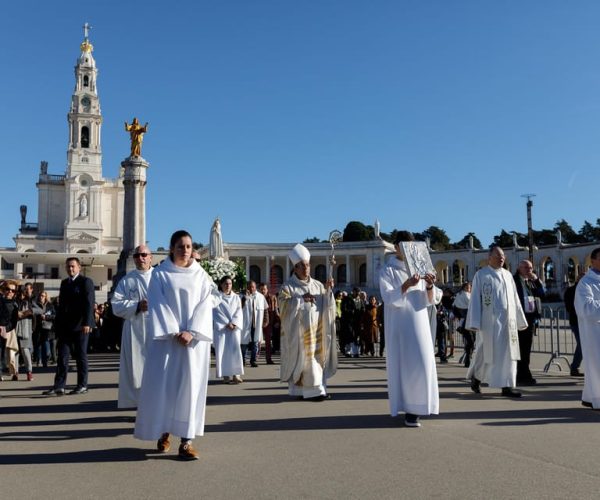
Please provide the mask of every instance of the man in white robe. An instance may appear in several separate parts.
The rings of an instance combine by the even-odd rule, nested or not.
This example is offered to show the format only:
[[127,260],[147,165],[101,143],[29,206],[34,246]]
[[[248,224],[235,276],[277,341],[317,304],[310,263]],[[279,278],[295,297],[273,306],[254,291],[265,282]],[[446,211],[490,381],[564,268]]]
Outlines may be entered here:
[[134,249],[133,257],[136,269],[124,276],[118,284],[111,300],[113,313],[125,320],[123,324],[120,357],[118,401],[118,408],[137,408],[138,401],[146,355],[146,326],[148,306],[147,298],[149,285],[153,270],[151,250],[145,245],[140,245]]
[[263,328],[268,320],[268,313],[264,313],[268,310],[268,305],[264,296],[257,291],[257,284],[253,281],[247,282],[247,291],[243,311],[243,327],[241,339],[241,346],[243,362],[246,363],[246,352],[250,349],[250,367],[257,367],[257,357],[263,338]]
[[577,314],[582,351],[585,370],[584,386],[582,396],[582,405],[594,409],[600,409],[600,247],[592,250],[591,259],[591,267],[577,285],[575,292],[575,309]]
[[281,324],[281,358],[280,377],[281,381],[288,384],[289,395],[313,401],[322,401],[331,398],[326,389],[327,380],[334,375],[337,369],[337,356],[335,322],[336,306],[332,291],[333,280],[329,279],[325,286],[310,276],[310,252],[302,245],[298,243],[288,255],[294,266],[294,271],[291,277],[282,287],[279,294],[279,300]]
[[379,282],[382,299],[384,303],[384,315],[386,350],[386,363],[390,412],[393,417],[405,411],[405,424],[409,427],[420,427],[420,416],[439,413],[439,395],[436,366],[428,307],[434,303],[440,294],[434,285],[435,276],[430,274],[410,276],[401,247],[399,242],[415,240],[411,232],[398,231],[395,243],[395,255],[390,257],[380,272]]
[[477,332],[475,354],[466,376],[471,380],[471,389],[479,395],[481,382],[486,382],[491,388],[502,388],[502,396],[517,398],[522,396],[521,392],[515,390],[517,362],[520,358],[518,331],[527,328],[527,321],[521,305],[514,280],[510,272],[502,267],[505,261],[504,251],[496,246],[490,249],[488,257],[488,266],[477,271],[474,277],[465,328]]

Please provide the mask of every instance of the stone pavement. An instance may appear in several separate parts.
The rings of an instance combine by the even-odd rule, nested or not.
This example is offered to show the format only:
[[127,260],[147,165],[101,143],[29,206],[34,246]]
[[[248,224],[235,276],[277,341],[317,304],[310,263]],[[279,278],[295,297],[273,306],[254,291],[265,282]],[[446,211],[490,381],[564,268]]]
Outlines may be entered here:
[[278,367],[263,365],[247,369],[244,385],[233,386],[210,382],[205,436],[194,440],[202,459],[194,462],[178,462],[175,451],[163,456],[154,452],[154,443],[133,440],[131,413],[116,410],[118,358],[113,354],[91,355],[90,391],[87,395],[46,398],[40,393],[51,385],[52,372],[35,373],[35,382],[0,382],[0,474],[3,498],[21,499],[38,498],[152,498],[263,499],[332,498],[356,499],[438,498],[451,499],[510,498],[529,499],[597,498],[600,487],[599,453],[600,443],[600,413],[579,406],[582,382],[554,368],[549,375],[540,372],[548,356],[535,354],[532,362],[540,385],[524,389],[525,397],[518,401],[501,398],[496,390],[484,388],[482,397],[472,394],[464,380],[466,370],[453,360],[447,365],[438,365],[441,399],[441,415],[424,419],[422,429],[404,428],[401,419],[388,416],[383,358],[341,359],[339,373],[330,381],[333,400],[319,403],[288,400],[284,387],[277,382]]

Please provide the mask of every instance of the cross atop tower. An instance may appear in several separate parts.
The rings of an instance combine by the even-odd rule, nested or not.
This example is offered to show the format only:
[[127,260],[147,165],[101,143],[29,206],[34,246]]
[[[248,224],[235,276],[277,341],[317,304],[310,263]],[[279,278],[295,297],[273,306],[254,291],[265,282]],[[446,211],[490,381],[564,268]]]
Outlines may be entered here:
[[84,35],[84,39],[86,40],[88,39],[89,31],[93,27],[87,22],[85,22],[84,26],[83,24]]

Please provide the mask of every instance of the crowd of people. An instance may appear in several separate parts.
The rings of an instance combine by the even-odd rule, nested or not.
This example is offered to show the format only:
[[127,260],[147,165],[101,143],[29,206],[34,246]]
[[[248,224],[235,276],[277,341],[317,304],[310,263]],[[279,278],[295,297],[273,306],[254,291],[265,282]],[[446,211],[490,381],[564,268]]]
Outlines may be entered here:
[[[385,356],[390,415],[403,415],[407,427],[421,427],[420,417],[439,413],[439,394],[435,356],[444,364],[454,353],[453,333],[456,329],[464,338],[463,361],[472,392],[482,394],[482,384],[501,390],[501,397],[518,398],[523,395],[515,387],[537,384],[529,367],[532,341],[539,320],[545,288],[528,260],[521,261],[514,276],[504,268],[505,256],[500,246],[489,249],[488,265],[476,272],[472,283],[465,283],[456,295],[435,285],[435,274],[410,275],[401,244],[415,240],[410,232],[398,231],[393,254],[381,269],[379,279],[380,301],[355,287],[350,294],[335,290],[332,277],[323,283],[311,277],[309,250],[299,243],[288,253],[294,271],[275,296],[266,284],[249,281],[243,294],[234,292],[232,276],[224,276],[216,286],[198,262],[192,248],[192,236],[184,230],[172,234],[169,257],[153,268],[150,248],[140,244],[132,254],[136,268],[120,280],[109,304],[96,305],[92,280],[82,275],[79,259],[70,256],[66,261],[67,278],[61,282],[59,296],[52,301],[43,290],[35,298],[31,282],[20,286],[12,279],[1,284],[0,327],[3,368],[13,380],[18,380],[21,363],[29,381],[33,379],[33,364],[57,362],[53,387],[43,393],[48,396],[64,395],[70,356],[77,362],[77,384],[70,394],[85,394],[88,390],[87,350],[120,349],[118,408],[137,410],[134,435],[141,440],[155,440],[158,452],[169,452],[173,435],[180,437],[179,457],[187,461],[199,458],[191,439],[203,435],[206,398],[212,347],[215,355],[216,376],[229,384],[242,384],[245,367],[257,367],[263,351],[265,364],[274,364],[273,353],[280,352],[280,381],[287,385],[289,397],[318,402],[331,399],[327,384],[337,371],[338,357]],[[600,409],[600,370],[594,361],[600,352],[600,248],[592,252],[590,269],[565,295],[570,323],[579,344],[571,368],[571,376],[583,376],[579,369],[582,358],[587,361],[582,405]]]
[[355,286],[351,293],[339,290],[335,292],[336,314],[336,323],[340,353],[346,357],[373,356],[383,356],[385,345],[383,310],[383,305],[376,296],[367,297],[366,293]]
[[[43,289],[36,294],[34,284],[29,282],[21,283],[17,280],[10,279],[0,282],[0,301],[2,305],[2,316],[0,328],[4,332],[0,344],[0,358],[2,370],[2,380],[9,379],[15,381],[22,380],[33,381],[35,368],[46,368],[58,362],[55,318],[59,300],[58,296],[52,297]],[[104,352],[119,351],[122,326],[122,320],[113,314],[110,302],[94,304],[94,324],[90,334],[88,352]]]

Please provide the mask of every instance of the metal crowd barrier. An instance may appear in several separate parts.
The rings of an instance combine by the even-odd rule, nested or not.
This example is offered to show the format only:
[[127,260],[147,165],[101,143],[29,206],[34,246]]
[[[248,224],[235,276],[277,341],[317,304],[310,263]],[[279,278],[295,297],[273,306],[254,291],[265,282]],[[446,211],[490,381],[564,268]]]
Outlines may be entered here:
[[544,372],[548,372],[551,367],[555,366],[562,372],[561,360],[565,362],[569,370],[570,368],[570,359],[565,355],[573,355],[576,347],[576,342],[569,325],[568,318],[565,308],[562,306],[555,308],[544,306],[542,310],[542,316],[532,348],[532,352],[550,353],[550,357],[544,368]]
[[[576,342],[569,325],[567,313],[564,306],[554,307],[544,306],[542,310],[542,315],[532,343],[532,352],[541,353],[549,353],[550,357],[544,368],[544,372],[548,372],[553,365],[560,371],[564,370],[561,361],[566,363],[568,371],[570,368],[570,359],[566,356],[571,356],[575,353]],[[450,331],[448,336],[454,339],[454,346],[457,348],[464,348],[464,340],[462,335],[456,330],[458,323],[457,319],[452,319],[449,323]]]

